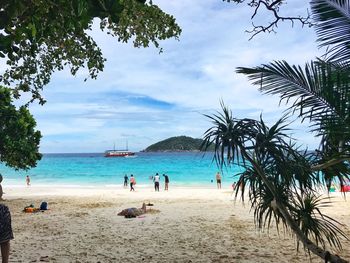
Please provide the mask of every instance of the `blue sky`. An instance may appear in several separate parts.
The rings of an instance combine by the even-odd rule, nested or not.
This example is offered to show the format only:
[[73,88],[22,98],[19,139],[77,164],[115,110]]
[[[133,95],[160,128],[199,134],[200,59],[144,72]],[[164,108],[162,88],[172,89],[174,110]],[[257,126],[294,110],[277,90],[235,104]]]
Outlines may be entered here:
[[[164,52],[160,54],[156,48],[136,49],[130,44],[121,44],[115,39],[97,30],[93,30],[91,34],[100,46],[107,60],[104,72],[100,73],[96,80],[83,81],[88,73],[81,71],[74,77],[70,75],[68,70],[55,73],[50,84],[46,87],[43,93],[48,102],[43,106],[32,105],[31,110],[37,120],[38,127],[42,133],[41,152],[101,152],[112,147],[114,143],[119,147],[124,147],[127,139],[130,149],[136,151],[144,149],[149,145],[172,136],[186,135],[199,138],[211,124],[202,114],[214,113],[219,108],[221,98],[231,108],[236,117],[258,118],[261,112],[267,122],[271,123],[279,118],[284,108],[278,106],[279,98],[260,94],[247,80],[244,76],[235,74],[235,68],[239,66],[255,66],[275,60],[286,60],[291,63],[302,64],[322,53],[316,47],[314,30],[296,25],[292,28],[290,23],[280,24],[277,34],[260,34],[249,42],[250,35],[244,31],[251,27],[250,17],[252,10],[243,5],[238,5],[218,0],[153,0],[165,11],[175,16],[183,31],[179,41],[169,40],[161,42]],[[317,142],[312,134],[304,131],[306,126],[294,121],[295,137],[301,138],[304,144],[315,147]],[[285,8],[292,14],[305,14],[308,7],[305,0],[292,0]],[[262,14],[258,19],[269,21]]]

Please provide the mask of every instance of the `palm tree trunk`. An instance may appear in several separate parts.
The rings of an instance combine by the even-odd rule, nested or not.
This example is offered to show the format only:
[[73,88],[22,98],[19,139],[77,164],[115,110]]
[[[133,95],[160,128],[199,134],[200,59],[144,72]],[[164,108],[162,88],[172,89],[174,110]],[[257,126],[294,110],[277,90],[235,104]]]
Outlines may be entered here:
[[323,169],[325,169],[336,164],[346,161],[350,161],[350,158],[348,157],[344,157],[342,158],[335,158],[328,161],[324,163],[312,166],[311,169],[313,171],[319,171]]
[[273,195],[276,201],[276,206],[284,218],[291,229],[307,249],[323,259],[327,262],[336,263],[347,263],[349,262],[343,259],[338,256],[334,255],[318,246],[311,241],[311,240],[306,237],[294,220],[284,205],[280,203],[274,187],[271,183],[267,178],[265,174],[260,167],[249,155],[245,150],[241,149],[241,154],[252,164],[264,183],[269,189]]

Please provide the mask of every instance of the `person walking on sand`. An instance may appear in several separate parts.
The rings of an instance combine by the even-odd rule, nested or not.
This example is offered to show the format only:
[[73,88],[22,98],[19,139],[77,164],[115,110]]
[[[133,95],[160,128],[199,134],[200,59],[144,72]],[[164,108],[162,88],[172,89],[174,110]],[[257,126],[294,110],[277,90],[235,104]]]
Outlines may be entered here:
[[128,184],[128,179],[129,181],[127,174],[125,174],[124,179],[124,188],[127,188]]
[[233,182],[232,186],[233,194],[235,192],[236,184],[238,183],[234,182]]
[[8,263],[9,261],[10,247],[10,240],[13,239],[13,235],[11,223],[11,215],[9,210],[7,206],[0,204],[0,243],[1,251],[2,263]]
[[233,182],[232,186],[233,190],[235,190],[237,183],[235,182]]
[[131,174],[130,179],[130,191],[135,191],[134,186],[136,183],[136,181],[133,175],[134,174]]
[[221,177],[220,172],[217,172],[216,176],[217,186],[218,189],[221,189]]
[[160,192],[159,191],[159,187],[160,177],[158,173],[157,172],[153,179],[154,181],[155,192],[156,191]]
[[168,191],[169,179],[168,175],[164,174],[163,175],[165,179],[165,189],[163,190]]
[[29,186],[30,186],[30,178],[28,174],[26,177],[26,185]]

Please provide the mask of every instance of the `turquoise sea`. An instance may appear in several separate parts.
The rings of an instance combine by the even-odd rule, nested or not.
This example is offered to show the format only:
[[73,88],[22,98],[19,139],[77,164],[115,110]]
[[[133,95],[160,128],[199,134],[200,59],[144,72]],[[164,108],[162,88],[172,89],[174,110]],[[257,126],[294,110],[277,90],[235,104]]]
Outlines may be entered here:
[[[215,175],[218,169],[212,158],[213,154],[209,153],[203,156],[203,153],[169,153],[136,153],[136,157],[120,158],[105,158],[102,153],[64,154],[44,154],[42,159],[35,168],[28,171],[16,171],[0,164],[0,172],[4,178],[3,185],[12,186],[24,185],[26,175],[30,176],[32,185],[50,185],[78,187],[79,186],[114,186],[122,185],[124,175],[134,174],[139,187],[145,187],[152,184],[150,177],[156,173],[169,175],[171,186],[215,187]],[[230,167],[232,168],[222,170],[223,188],[230,187],[235,180],[234,175],[240,172],[240,167]]]

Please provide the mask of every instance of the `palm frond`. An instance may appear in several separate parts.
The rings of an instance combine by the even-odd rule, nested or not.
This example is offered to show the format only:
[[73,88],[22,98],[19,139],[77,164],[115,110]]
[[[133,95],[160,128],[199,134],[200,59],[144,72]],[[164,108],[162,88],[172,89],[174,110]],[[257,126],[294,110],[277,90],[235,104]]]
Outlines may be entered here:
[[296,195],[291,201],[294,203],[293,207],[292,214],[295,220],[298,224],[302,232],[310,239],[315,241],[317,245],[321,245],[324,249],[327,243],[332,246],[341,249],[342,247],[341,242],[341,238],[348,239],[343,228],[344,226],[337,221],[322,213],[321,208],[324,207],[330,206],[330,202],[329,199],[323,198],[318,196],[311,192],[310,192],[305,195]]
[[[252,119],[237,119],[232,116],[232,112],[222,103],[221,105],[222,109],[222,113],[219,112],[211,116],[204,115],[211,120],[213,126],[206,131],[203,136],[203,141],[201,149],[205,151],[210,144],[214,144],[214,159],[220,167],[227,165],[229,165],[241,157],[240,151],[245,148],[245,144],[253,138],[255,138],[256,134],[257,121]],[[244,158],[242,162],[245,162]]]
[[[279,95],[281,100],[287,103],[293,99],[292,105],[288,108],[294,112],[299,112],[299,116],[304,119],[308,118],[316,123],[315,130],[321,134],[332,128],[334,132],[344,134],[344,131],[350,133],[350,67],[345,67],[339,68],[340,64],[329,63],[319,60],[316,62],[307,63],[303,70],[300,66],[290,65],[284,61],[276,61],[272,63],[258,67],[252,68],[239,67],[236,72],[247,75],[254,85],[258,85],[262,92],[268,94]],[[349,127],[349,129],[344,129],[344,127]]]
[[330,61],[350,61],[350,37],[349,39],[350,31],[350,0],[312,0],[310,3],[313,16],[315,22],[316,33],[318,37],[317,41],[319,41],[321,47],[326,45],[329,49],[326,55]]

